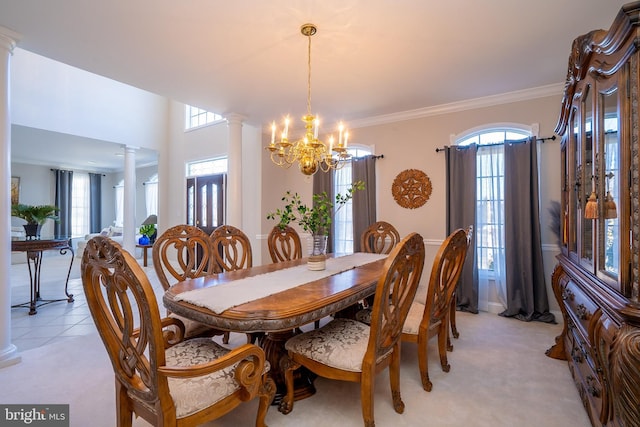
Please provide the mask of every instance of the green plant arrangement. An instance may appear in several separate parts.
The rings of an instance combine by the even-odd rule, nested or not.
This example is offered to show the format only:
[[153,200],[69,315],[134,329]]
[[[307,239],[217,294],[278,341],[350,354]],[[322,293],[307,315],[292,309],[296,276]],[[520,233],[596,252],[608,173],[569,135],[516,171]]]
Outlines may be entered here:
[[267,219],[277,220],[279,228],[283,229],[291,223],[297,223],[303,230],[315,235],[321,234],[326,236],[329,231],[333,215],[350,200],[351,200],[355,191],[364,189],[365,185],[363,181],[357,181],[349,186],[345,194],[337,194],[332,201],[326,192],[313,195],[313,207],[309,207],[303,203],[299,194],[287,191],[281,200],[286,203],[283,208],[267,214]]
[[50,205],[37,205],[15,204],[11,206],[11,216],[17,217],[25,220],[30,225],[43,225],[47,219],[51,219],[55,221],[59,221],[59,217],[55,214],[60,210],[56,206]]
[[146,224],[148,225],[144,225],[140,226],[139,230],[140,234],[141,234],[149,238],[151,238],[155,232],[156,230],[155,225],[151,224]]

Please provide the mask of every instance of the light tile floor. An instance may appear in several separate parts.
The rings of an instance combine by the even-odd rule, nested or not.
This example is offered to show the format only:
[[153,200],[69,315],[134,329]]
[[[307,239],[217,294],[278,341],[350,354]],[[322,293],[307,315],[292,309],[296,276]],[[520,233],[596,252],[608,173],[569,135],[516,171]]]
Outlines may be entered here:
[[[96,329],[87,304],[80,277],[80,258],[75,257],[73,262],[71,274],[68,285],[68,292],[73,295],[74,301],[70,303],[65,300],[50,303],[38,307],[36,315],[29,315],[29,307],[15,307],[11,309],[11,325],[12,343],[21,351],[27,350],[74,337],[94,333]],[[41,281],[41,298],[46,299],[65,298],[64,289],[64,282],[69,266],[69,257],[53,253],[43,258]],[[12,305],[28,302],[30,298],[29,275],[27,264],[12,264],[10,275],[12,298]],[[151,267],[144,268],[152,284],[156,285],[157,279]],[[142,264],[142,259],[137,260]]]

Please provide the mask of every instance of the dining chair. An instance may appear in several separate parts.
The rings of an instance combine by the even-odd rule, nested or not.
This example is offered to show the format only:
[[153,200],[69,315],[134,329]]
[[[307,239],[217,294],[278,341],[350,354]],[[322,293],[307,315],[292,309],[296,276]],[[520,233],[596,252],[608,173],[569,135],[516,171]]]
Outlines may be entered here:
[[271,258],[274,263],[302,258],[302,248],[300,236],[293,227],[287,226],[283,229],[275,225],[270,232],[267,239],[268,247]]
[[220,417],[243,403],[259,398],[256,426],[265,426],[265,417],[275,392],[275,385],[268,375],[269,366],[262,349],[252,344],[246,344],[231,350],[222,347],[209,338],[184,339],[184,326],[178,318],[161,317],[155,294],[147,277],[135,259],[117,243],[99,235],[89,241],[82,257],[81,270],[83,285],[89,308],[100,336],[110,358],[115,375],[116,425],[120,427],[131,427],[133,414],[156,426],[195,426]]
[[[236,227],[229,225],[221,225],[214,229],[209,238],[212,250],[212,270],[216,273],[222,273],[226,271],[234,271],[252,267],[252,250],[250,241],[244,232]],[[247,333],[247,342],[254,343],[260,334]],[[230,341],[228,332],[223,338],[223,343],[226,344]]]
[[365,229],[361,236],[361,249],[363,252],[383,254],[389,254],[391,251],[400,240],[400,236],[396,228],[390,223],[383,221],[377,221]]
[[233,271],[242,269],[252,267],[252,250],[250,240],[242,230],[230,225],[222,225],[213,230],[210,236],[211,244],[213,251],[214,267],[214,272],[220,273],[226,271]]
[[287,356],[281,364],[284,368],[287,392],[280,404],[279,410],[287,415],[293,409],[294,399],[294,371],[303,366],[318,375],[326,378],[360,383],[362,412],[365,426],[374,426],[374,390],[376,374],[388,367],[394,408],[397,413],[403,413],[404,407],[400,392],[400,340],[403,324],[415,295],[424,265],[425,249],[422,237],[416,233],[411,233],[400,242],[389,255],[384,264],[384,271],[377,283],[370,326],[349,318],[336,318],[320,328],[294,336],[286,341]]
[[[389,254],[394,247],[400,242],[400,235],[396,228],[391,224],[385,221],[378,221],[371,224],[365,229],[361,235],[361,250],[364,252],[382,254]],[[363,308],[370,307],[373,303],[373,296],[370,296],[361,302],[358,308]]]
[[[458,285],[457,283],[452,296],[450,311],[450,322],[451,332],[454,338],[459,338],[459,333],[457,329],[456,320],[457,298],[457,291]],[[467,241],[467,251],[465,254],[465,258],[463,261],[463,266],[466,260],[466,256],[469,252],[469,248],[472,241],[473,235],[473,225],[469,225],[466,229]],[[453,351],[453,346],[451,342],[450,338],[448,338],[448,343],[447,347],[449,351]]]
[[457,229],[448,236],[441,245],[433,261],[425,303],[413,301],[402,330],[402,341],[417,343],[418,351],[418,362],[423,389],[431,392],[432,386],[428,373],[428,340],[434,336],[438,336],[438,349],[441,367],[444,372],[449,372],[450,368],[447,358],[447,350],[450,308],[453,293],[462,269],[468,246],[467,233],[462,229]]
[[[168,290],[171,285],[188,279],[204,276],[213,270],[214,257],[209,235],[198,227],[184,224],[180,224],[167,229],[157,238],[152,248],[152,257],[155,272],[164,290]],[[203,324],[169,312],[169,316],[179,318],[185,325],[185,337],[223,335],[223,342],[227,343],[229,336],[228,332],[215,329]]]

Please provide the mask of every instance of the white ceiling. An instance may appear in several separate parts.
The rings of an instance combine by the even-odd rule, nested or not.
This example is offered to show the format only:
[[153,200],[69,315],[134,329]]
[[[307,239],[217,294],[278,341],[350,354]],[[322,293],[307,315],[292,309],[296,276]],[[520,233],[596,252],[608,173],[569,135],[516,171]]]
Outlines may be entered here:
[[307,39],[299,33],[301,24],[312,22],[319,28],[312,40],[312,108],[327,124],[343,119],[346,123],[488,96],[564,83],[572,39],[599,27],[607,30],[625,0],[464,0],[459,2],[438,0],[117,0],[0,0],[0,25],[22,35],[17,47],[163,96],[223,114],[236,113],[243,115],[248,123],[263,126],[288,114],[300,118],[306,111],[307,67]]

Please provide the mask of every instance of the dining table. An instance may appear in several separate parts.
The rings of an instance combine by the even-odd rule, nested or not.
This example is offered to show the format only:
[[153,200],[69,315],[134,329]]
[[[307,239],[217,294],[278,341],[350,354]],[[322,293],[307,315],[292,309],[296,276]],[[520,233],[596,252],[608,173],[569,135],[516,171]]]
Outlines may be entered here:
[[[258,337],[257,344],[261,346],[270,365],[270,374],[276,384],[276,395],[273,404],[277,406],[286,393],[283,366],[287,359],[284,345],[287,339],[300,331],[300,327],[312,324],[317,320],[345,311],[375,293],[377,282],[383,274],[386,255],[357,252],[340,256],[332,254],[327,255],[326,268],[320,272],[307,268],[307,258],[262,265],[234,271],[208,275],[179,282],[170,287],[163,295],[163,303],[170,312],[224,331],[250,333]],[[299,368],[294,379],[295,401],[315,394],[314,374]]]

